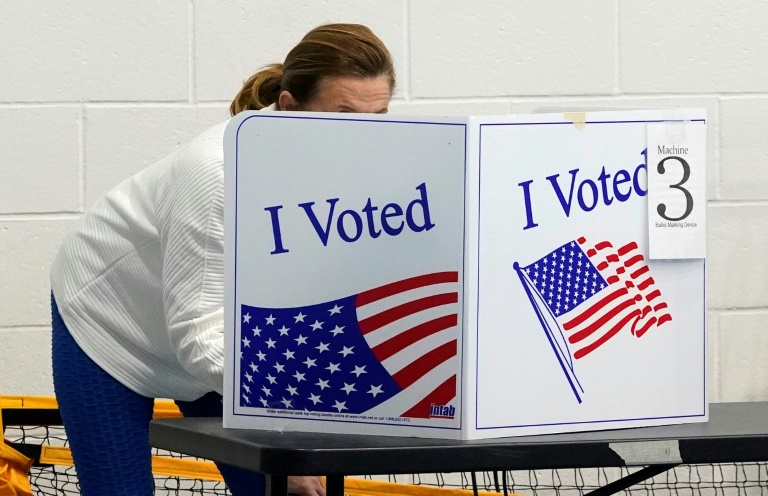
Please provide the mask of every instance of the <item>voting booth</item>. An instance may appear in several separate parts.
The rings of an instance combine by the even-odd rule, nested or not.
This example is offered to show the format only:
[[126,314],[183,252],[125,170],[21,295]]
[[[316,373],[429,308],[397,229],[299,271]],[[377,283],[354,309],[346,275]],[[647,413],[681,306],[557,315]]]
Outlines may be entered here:
[[701,110],[646,110],[453,118],[245,111],[232,119],[225,134],[225,224],[226,238],[224,427],[469,439],[706,421],[705,174],[705,112]]

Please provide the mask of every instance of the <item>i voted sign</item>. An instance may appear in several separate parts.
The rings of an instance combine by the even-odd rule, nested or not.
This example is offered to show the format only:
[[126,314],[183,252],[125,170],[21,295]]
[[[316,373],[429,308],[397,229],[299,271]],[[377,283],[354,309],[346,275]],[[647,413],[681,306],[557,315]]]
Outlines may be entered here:
[[[698,181],[703,177],[703,110],[674,111],[675,118],[697,126],[680,135],[663,128],[658,137],[654,125],[674,125],[667,111],[585,112],[577,127],[566,114],[546,114],[447,118],[277,112],[245,112],[232,119],[225,134],[225,427],[468,439],[705,421],[707,417],[706,388],[704,263],[702,258],[665,256],[655,261],[649,213],[699,225]],[[663,178],[661,197],[652,174]]]
[[226,135],[227,239],[227,347],[227,425],[366,433],[374,424],[381,434],[401,435],[405,431],[437,436],[445,432],[461,432],[464,226],[467,125],[452,119],[427,119],[278,112],[259,112],[239,116],[231,122]]
[[[344,204],[338,205],[340,198],[331,198],[324,201],[325,205],[318,206],[316,212],[316,202],[312,201],[296,205],[303,210],[323,246],[327,246],[333,235],[348,243],[355,242],[365,235],[374,240],[383,234],[389,236],[397,236],[405,229],[415,232],[428,231],[436,226],[430,219],[427,187],[426,183],[421,183],[416,189],[418,196],[404,207],[395,202],[387,203],[380,207],[368,198],[364,206],[357,208],[345,208]],[[269,253],[273,255],[290,252],[283,244],[279,212],[284,205],[276,205],[263,208],[269,213],[274,239],[274,250]]]

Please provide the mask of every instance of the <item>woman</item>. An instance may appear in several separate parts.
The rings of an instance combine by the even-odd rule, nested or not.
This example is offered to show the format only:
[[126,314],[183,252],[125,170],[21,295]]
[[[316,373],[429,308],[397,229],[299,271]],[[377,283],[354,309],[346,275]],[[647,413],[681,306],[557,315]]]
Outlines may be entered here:
[[[222,414],[223,360],[223,134],[226,122],[209,130],[179,150],[117,186],[85,213],[62,245],[51,269],[54,386],[84,495],[151,495],[153,490],[148,432],[154,398],[174,398],[185,416],[209,416]],[[365,26],[348,24],[330,24],[311,30],[287,56],[283,64],[272,64],[248,79],[230,107],[232,116],[244,110],[279,110],[385,113],[395,84],[391,55],[381,41]],[[218,465],[233,495],[263,494],[263,477],[230,466]],[[324,496],[325,491],[317,477],[290,477],[289,492],[310,496]]]

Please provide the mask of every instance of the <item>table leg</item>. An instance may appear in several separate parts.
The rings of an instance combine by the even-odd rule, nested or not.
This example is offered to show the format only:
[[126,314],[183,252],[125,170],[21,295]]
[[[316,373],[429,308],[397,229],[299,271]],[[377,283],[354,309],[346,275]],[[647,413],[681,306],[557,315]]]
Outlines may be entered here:
[[326,496],[344,496],[344,475],[336,475],[332,476],[326,476]]
[[667,471],[677,466],[679,464],[663,464],[648,466],[638,471],[628,475],[591,492],[584,496],[608,496],[628,488],[633,485]]
[[272,475],[265,475],[265,492],[266,496],[288,496],[288,476]]

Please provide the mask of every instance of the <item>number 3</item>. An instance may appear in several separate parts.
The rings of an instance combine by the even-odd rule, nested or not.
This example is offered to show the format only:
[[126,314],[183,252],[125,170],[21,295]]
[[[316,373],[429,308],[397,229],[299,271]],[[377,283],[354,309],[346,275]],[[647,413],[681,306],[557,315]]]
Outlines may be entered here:
[[690,178],[690,167],[686,160],[680,157],[674,156],[670,156],[665,158],[658,163],[657,170],[659,174],[664,174],[665,170],[664,163],[671,159],[677,160],[683,166],[683,176],[680,182],[668,187],[682,191],[686,199],[686,209],[682,216],[676,218],[672,218],[665,215],[667,207],[664,203],[660,203],[657,207],[657,211],[661,217],[669,221],[679,221],[684,219],[689,216],[693,208],[693,198],[689,191],[681,186]]

